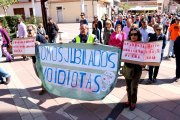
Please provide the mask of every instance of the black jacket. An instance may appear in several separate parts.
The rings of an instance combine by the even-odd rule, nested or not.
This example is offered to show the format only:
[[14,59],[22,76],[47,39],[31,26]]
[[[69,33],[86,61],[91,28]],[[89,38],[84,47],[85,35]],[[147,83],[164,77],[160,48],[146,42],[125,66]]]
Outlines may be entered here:
[[[47,44],[48,43],[43,35],[37,34],[36,37],[36,41],[40,42],[40,44]],[[34,56],[32,56],[32,59],[33,63],[36,63],[36,57]]]
[[[97,21],[98,27],[101,32],[102,29],[102,25],[101,21]],[[95,22],[96,21],[93,21],[93,25]],[[93,27],[92,26],[92,28],[93,28]]]
[[180,36],[178,36],[174,43],[174,52],[176,56],[176,59],[180,59]]
[[54,22],[50,23],[47,24],[48,30],[48,35],[50,39],[52,39],[57,38],[57,34],[59,30],[59,29],[56,23]]

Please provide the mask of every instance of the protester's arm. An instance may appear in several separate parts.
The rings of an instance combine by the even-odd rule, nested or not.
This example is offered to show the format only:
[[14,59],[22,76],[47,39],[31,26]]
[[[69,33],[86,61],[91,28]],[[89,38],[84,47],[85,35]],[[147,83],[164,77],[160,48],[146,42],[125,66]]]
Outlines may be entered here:
[[168,40],[170,40],[171,32],[169,30],[168,36]]
[[73,40],[68,43],[76,43],[76,39],[74,38]]
[[46,35],[46,32],[44,28],[43,27],[44,35]]
[[112,46],[113,46],[112,37],[113,39],[113,34],[111,34],[111,36],[109,40],[109,45]]
[[3,30],[4,32],[5,37],[8,42],[8,44],[11,44],[9,36],[6,30],[5,29]]
[[180,39],[180,37],[177,37],[177,38],[174,43],[174,50],[175,56],[178,51],[177,50],[178,44],[177,43],[178,39]]
[[97,39],[100,40],[100,30],[98,30],[97,33]]
[[102,28],[102,24],[100,20],[99,22],[98,26],[99,24],[99,28],[101,31]]
[[86,18],[86,22],[88,26],[88,20]]
[[59,31],[59,27],[58,26],[56,23],[54,23],[56,31],[58,32]]
[[96,38],[98,37],[94,37],[94,43],[100,43],[100,41]]

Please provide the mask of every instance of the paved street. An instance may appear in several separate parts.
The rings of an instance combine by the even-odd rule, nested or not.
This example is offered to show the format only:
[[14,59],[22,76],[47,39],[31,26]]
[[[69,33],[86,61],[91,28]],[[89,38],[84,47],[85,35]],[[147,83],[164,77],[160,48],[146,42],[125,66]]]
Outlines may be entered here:
[[[0,66],[11,75],[12,79],[11,83],[7,86],[2,84],[0,86],[0,120],[104,120],[110,114],[119,120],[180,120],[180,82],[173,82],[173,78],[175,77],[175,58],[168,59],[164,59],[162,61],[157,79],[157,83],[149,85],[145,84],[148,77],[148,71],[143,71],[140,82],[138,92],[138,100],[136,108],[133,112],[130,112],[129,109],[122,109],[122,105],[117,103],[123,103],[127,101],[126,87],[124,78],[121,74],[118,78],[117,84],[113,90],[104,100],[100,101],[83,101],[72,99],[60,97],[48,93],[41,96],[38,95],[41,88],[41,81],[36,75],[33,68],[32,60],[27,61],[23,61],[22,57],[15,57],[14,62],[8,63],[2,62],[6,59],[3,56]],[[80,33],[79,28],[79,23],[71,23],[67,24],[63,23],[64,24],[59,24],[60,31],[68,32],[69,35],[68,40],[63,40],[63,42],[68,42]],[[168,51],[169,41],[165,50],[164,56],[166,56]],[[116,105],[121,106],[113,112],[111,112]],[[90,25],[90,33],[92,33],[91,24]],[[118,115],[116,114],[118,111],[122,112]]]

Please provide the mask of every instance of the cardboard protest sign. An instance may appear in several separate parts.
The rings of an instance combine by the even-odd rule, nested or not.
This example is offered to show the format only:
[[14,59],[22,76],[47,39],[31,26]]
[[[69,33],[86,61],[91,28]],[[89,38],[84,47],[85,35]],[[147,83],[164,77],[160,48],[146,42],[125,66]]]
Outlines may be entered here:
[[123,47],[122,58],[122,62],[132,63],[137,64],[141,64],[142,62],[147,65],[158,66],[160,65],[161,54],[162,46],[162,41],[150,42],[132,42],[128,40],[127,39],[124,43]]
[[12,44],[12,52],[14,56],[19,56],[23,55],[28,56],[35,56],[35,44],[36,38],[34,37],[30,37],[32,38],[17,38],[13,39]]
[[91,101],[96,100],[102,100],[105,96],[109,94],[115,86],[117,81],[118,72],[121,60],[120,59],[121,54],[121,50],[115,47],[110,46],[98,45],[86,44],[82,44],[74,43],[76,44],[68,43],[61,44],[63,45],[57,44],[46,44],[36,47],[36,66],[41,80],[43,84],[48,91],[49,92],[62,97],[66,97],[75,99]]

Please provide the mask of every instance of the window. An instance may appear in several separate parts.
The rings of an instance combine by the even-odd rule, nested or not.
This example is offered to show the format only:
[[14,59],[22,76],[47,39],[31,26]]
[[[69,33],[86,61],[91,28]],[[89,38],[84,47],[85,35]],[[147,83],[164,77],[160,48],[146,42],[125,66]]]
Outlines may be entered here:
[[30,16],[31,18],[33,15],[33,9],[31,8],[29,8]]

